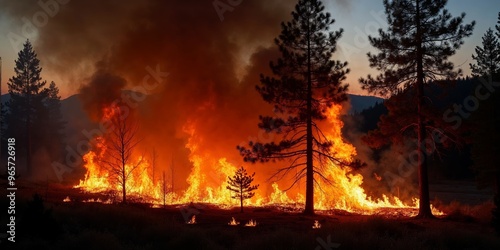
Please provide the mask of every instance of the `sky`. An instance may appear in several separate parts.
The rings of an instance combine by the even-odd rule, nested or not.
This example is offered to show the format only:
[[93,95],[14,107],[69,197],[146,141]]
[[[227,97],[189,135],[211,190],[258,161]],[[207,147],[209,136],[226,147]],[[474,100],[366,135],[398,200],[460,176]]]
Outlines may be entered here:
[[[369,95],[361,89],[357,79],[370,73],[375,74],[378,73],[369,67],[366,53],[373,50],[367,39],[368,35],[377,36],[377,28],[386,28],[384,10],[382,1],[376,0],[330,0],[324,1],[326,8],[336,21],[331,30],[344,29],[344,33],[338,44],[338,50],[333,57],[343,61],[348,61],[351,72],[347,77],[346,82],[350,84],[350,92],[355,94]],[[465,75],[470,74],[469,63],[473,63],[471,56],[474,52],[474,48],[481,44],[481,38],[488,28],[494,28],[500,8],[500,1],[486,0],[469,1],[465,0],[448,0],[447,8],[454,17],[463,12],[466,12],[465,24],[475,20],[476,24],[472,36],[465,39],[462,48],[450,59],[455,65],[463,70]],[[40,6],[36,6],[35,1],[25,1],[33,4],[30,13],[21,15],[12,15],[0,9],[0,57],[2,57],[2,93],[7,93],[7,80],[13,76],[14,61],[17,57],[17,49],[12,42],[12,33],[21,34],[23,22],[27,19],[34,18],[39,12],[43,10]],[[43,70],[42,76],[44,80],[56,82],[60,89],[60,94],[65,98],[77,93],[81,83],[53,68],[52,60],[57,60],[57,56],[52,55],[42,49],[35,51],[44,59],[41,63]],[[43,34],[50,25],[57,25],[57,18],[48,18],[47,23],[39,26],[38,35]],[[232,15],[238,15],[238,8],[245,8],[243,1],[240,6],[235,6],[233,11],[226,13],[224,22],[230,22]],[[60,12],[64,12],[68,5],[76,4],[68,0],[57,0],[64,4],[60,4]],[[46,48],[38,45],[39,41],[36,34],[31,39],[36,48]],[[212,8],[211,1],[200,2],[200,4],[207,4],[207,8]],[[74,65],[84,69],[79,72],[85,72],[85,65]],[[217,12],[213,9],[213,15],[217,17]],[[3,6],[1,2],[6,0],[0,0],[0,6]],[[95,53],[101,53],[97,48]],[[94,40],[102,39],[97,36]],[[60,14],[56,12],[51,14],[56,15]],[[185,22],[190,20],[179,20]]]

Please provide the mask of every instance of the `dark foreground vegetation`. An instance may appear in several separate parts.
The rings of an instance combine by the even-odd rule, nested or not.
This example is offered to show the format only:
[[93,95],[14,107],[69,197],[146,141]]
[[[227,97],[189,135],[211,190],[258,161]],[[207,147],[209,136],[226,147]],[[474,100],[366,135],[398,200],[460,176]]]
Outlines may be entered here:
[[[208,205],[191,204],[187,207],[150,208],[148,204],[115,204],[85,203],[78,201],[63,203],[61,198],[63,193],[78,195],[76,190],[55,190],[52,186],[48,192],[34,198],[31,192],[44,189],[25,189],[17,202],[17,235],[15,244],[6,244],[2,238],[1,249],[244,249],[500,249],[500,239],[489,223],[490,219],[491,203],[480,206],[470,207],[457,204],[451,205],[438,205],[448,216],[434,220],[422,220],[404,217],[395,212],[390,215],[376,215],[368,216],[348,213],[344,211],[331,211],[313,216],[308,216],[275,208],[249,208],[240,214],[238,208],[227,210]],[[192,213],[197,213],[197,224],[187,225],[184,220]],[[258,224],[253,228],[243,226],[249,219],[255,219]],[[232,216],[242,224],[235,227],[227,225]],[[311,229],[315,219],[323,226],[319,229]],[[2,208],[8,201],[2,196]],[[5,225],[7,218],[1,217],[0,222]]]

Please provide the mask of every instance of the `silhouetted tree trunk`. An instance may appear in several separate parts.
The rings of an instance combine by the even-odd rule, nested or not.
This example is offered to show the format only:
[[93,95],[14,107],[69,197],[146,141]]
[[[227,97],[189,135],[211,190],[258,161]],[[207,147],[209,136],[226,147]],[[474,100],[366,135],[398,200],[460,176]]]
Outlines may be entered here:
[[419,184],[420,199],[419,202],[419,216],[424,217],[432,217],[432,213],[430,207],[429,191],[427,163],[426,160],[426,149],[425,145],[426,133],[424,121],[423,107],[424,103],[424,82],[422,40],[422,35],[420,15],[420,1],[416,0],[416,13],[415,17],[417,45],[416,55],[417,65],[417,81],[416,85],[417,89],[418,120],[417,124],[418,134],[418,154]]
[[[314,172],[313,151],[312,116],[312,101],[313,97],[312,92],[312,81],[311,77],[312,73],[311,60],[311,39],[307,39],[307,94],[306,117],[307,128],[306,135],[307,133],[306,144],[306,170],[307,168],[306,177],[306,201],[304,213],[307,214],[314,214]],[[309,23],[307,30],[307,37],[311,37],[311,28]]]

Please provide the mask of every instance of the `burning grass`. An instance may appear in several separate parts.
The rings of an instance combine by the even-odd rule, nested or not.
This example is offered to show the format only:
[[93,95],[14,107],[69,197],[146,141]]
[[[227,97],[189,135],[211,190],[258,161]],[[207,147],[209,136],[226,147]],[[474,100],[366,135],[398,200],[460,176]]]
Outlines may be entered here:
[[[190,151],[189,160],[192,164],[190,173],[185,180],[189,186],[185,189],[174,192],[166,192],[172,188],[165,180],[159,181],[154,179],[152,163],[155,159],[149,159],[141,155],[133,155],[136,159],[129,162],[121,169],[123,173],[118,175],[107,167],[108,158],[114,147],[109,143],[110,139],[104,136],[94,138],[93,149],[83,157],[86,173],[83,179],[75,187],[89,193],[116,192],[122,192],[125,182],[127,197],[134,199],[140,199],[155,206],[170,204],[182,205],[193,202],[215,204],[222,208],[230,208],[236,205],[232,197],[231,191],[226,188],[228,177],[233,175],[237,168],[237,163],[230,161],[226,156],[236,153],[213,151],[209,148],[201,147],[204,136],[194,124],[187,122],[182,131],[189,136],[185,146]],[[418,206],[418,199],[414,198],[408,201],[403,201],[398,197],[385,193],[379,200],[369,196],[362,186],[363,176],[350,168],[338,166],[336,162],[316,162],[322,166],[322,176],[329,180],[329,183],[318,177],[314,191],[314,205],[316,209],[326,211],[334,209],[341,209],[352,213],[369,214],[378,214],[396,210],[406,216],[414,216],[413,212]],[[261,188],[255,191],[255,196],[245,201],[245,206],[278,206],[288,210],[293,211],[304,205],[305,201],[302,190],[296,186],[286,191],[282,188],[288,185],[275,183],[260,183],[269,185],[267,189]],[[331,153],[344,162],[352,162],[357,149],[343,139],[341,131],[343,124],[340,118],[342,111],[342,105],[335,105],[328,109],[325,135],[332,144]],[[103,110],[103,117],[109,119],[120,113],[112,106]],[[433,214],[438,215],[444,215],[441,211],[433,208]],[[120,199],[119,195],[110,198],[112,202]]]
[[[153,208],[140,204],[123,205],[119,204],[85,203],[77,201],[60,202],[45,202],[45,207],[52,211],[53,222],[60,230],[55,237],[48,239],[38,235],[19,235],[18,248],[31,249],[43,247],[53,249],[99,249],[103,247],[115,249],[314,249],[324,242],[328,242],[340,244],[340,249],[460,249],[466,248],[477,249],[499,249],[500,239],[495,236],[490,226],[479,221],[465,221],[452,218],[433,220],[420,220],[404,217],[392,217],[354,214],[339,210],[332,210],[327,213],[314,216],[305,216],[299,213],[290,213],[274,207],[250,207],[243,213],[239,213],[237,208],[231,209],[221,209],[216,206],[206,204],[202,207],[198,204],[192,204],[193,207],[201,207],[197,211],[195,224],[187,225],[180,207]],[[258,221],[258,227],[245,227],[244,222]],[[20,211],[24,211],[28,203],[20,202]],[[241,223],[237,226],[228,226],[228,221],[233,221]],[[322,225],[314,229],[312,225]]]

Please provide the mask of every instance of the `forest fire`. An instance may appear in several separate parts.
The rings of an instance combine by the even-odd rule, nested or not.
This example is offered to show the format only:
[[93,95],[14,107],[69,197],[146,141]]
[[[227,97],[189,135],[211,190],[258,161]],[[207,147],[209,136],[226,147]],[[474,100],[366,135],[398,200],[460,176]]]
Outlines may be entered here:
[[[184,192],[180,193],[171,192],[171,185],[164,180],[160,181],[153,179],[151,160],[141,155],[134,158],[118,174],[109,165],[110,150],[113,150],[109,137],[103,136],[95,138],[94,149],[84,156],[85,166],[87,172],[84,179],[75,187],[91,193],[110,192],[115,194],[111,197],[115,202],[121,200],[117,194],[121,192],[121,176],[126,176],[126,191],[128,196],[156,206],[163,204],[185,204],[193,202],[214,204],[224,208],[236,206],[237,202],[231,198],[231,191],[226,188],[227,180],[238,168],[224,157],[213,157],[213,152],[199,147],[199,142],[203,139],[202,135],[197,134],[195,123],[189,122],[182,128],[189,137],[186,147],[191,152],[189,158],[192,165],[191,171],[186,180],[189,186]],[[368,196],[362,186],[363,176],[347,167],[340,167],[331,163],[324,167],[324,175],[331,183],[318,179],[319,188],[315,188],[315,209],[320,210],[326,210],[337,209],[364,214],[388,213],[383,209],[402,209],[400,213],[408,216],[415,215],[418,204],[418,199],[414,198],[412,204],[406,204],[397,197],[389,195],[383,195],[383,199],[374,199]],[[281,189],[276,181],[270,184],[271,190],[268,194],[257,189],[254,198],[245,201],[246,206],[273,206],[295,208],[297,211],[304,202],[304,197],[297,188],[290,189],[290,193],[295,193],[295,198]],[[341,134],[342,122],[340,118],[342,106],[337,105],[328,110],[327,138],[333,142],[332,151],[339,158],[347,162],[353,161],[352,156],[356,154],[356,148],[344,141]],[[119,113],[116,107],[104,108],[104,119],[113,120]],[[432,211],[437,215],[443,214],[438,211]]]
[[0,249],[65,249],[81,246],[86,249],[142,249],[405,249],[500,249],[500,174],[498,144],[500,89],[500,13],[492,0],[481,4],[442,0],[347,1],[343,0],[256,0],[252,1],[214,0],[203,4],[198,0],[170,1],[69,1],[49,0],[41,1],[0,1],[5,52],[0,55],[0,76],[3,59],[8,81],[0,81],[2,91],[0,103],[1,160],[8,170],[1,175],[8,192],[0,201],[6,208],[0,222],[9,227],[0,236]]

